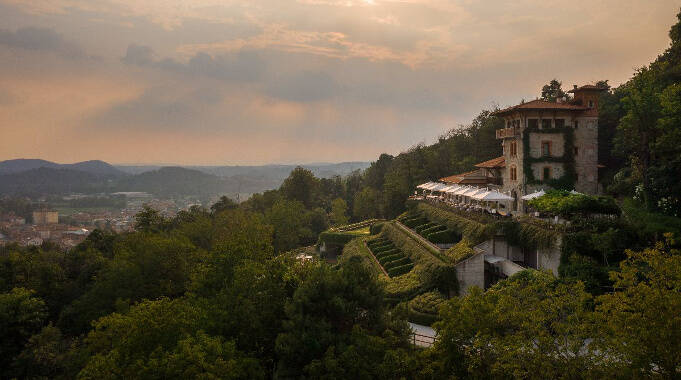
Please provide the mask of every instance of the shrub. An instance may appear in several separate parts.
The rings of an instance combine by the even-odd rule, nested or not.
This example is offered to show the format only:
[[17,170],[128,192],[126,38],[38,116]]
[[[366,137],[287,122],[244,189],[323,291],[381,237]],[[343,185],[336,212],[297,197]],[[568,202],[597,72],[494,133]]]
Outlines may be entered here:
[[393,246],[393,248],[389,250],[386,250],[379,252],[378,253],[372,250],[372,251],[378,259],[379,258],[393,255],[401,252],[399,249]]
[[447,227],[440,224],[436,224],[436,225],[426,229],[421,230],[420,235],[424,237],[427,237],[430,233],[442,231],[447,229]]
[[395,247],[393,243],[389,243],[381,246],[375,247],[371,247],[372,252],[375,254],[379,254],[384,252],[391,251],[395,249]]
[[577,214],[603,214],[618,215],[622,212],[612,197],[598,196],[592,196],[581,194],[573,194],[567,191],[551,190],[544,195],[529,202],[530,206],[540,211],[563,216],[569,216]]
[[438,292],[428,292],[417,296],[408,302],[409,321],[425,325],[431,325],[439,319],[438,316],[439,307],[446,299]]

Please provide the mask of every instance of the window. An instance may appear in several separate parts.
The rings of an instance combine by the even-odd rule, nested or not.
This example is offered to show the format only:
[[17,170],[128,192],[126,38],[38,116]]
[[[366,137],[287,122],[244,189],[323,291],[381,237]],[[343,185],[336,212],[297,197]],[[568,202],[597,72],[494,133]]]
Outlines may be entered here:
[[515,166],[511,166],[510,169],[510,180],[512,181],[516,181],[517,179],[517,171]]
[[542,156],[551,156],[551,142],[549,141],[543,141],[541,145],[541,148]]
[[510,156],[512,157],[516,157],[517,155],[517,143],[514,141],[513,140],[510,144]]
[[594,102],[593,100],[589,100],[588,103],[588,107],[590,108],[594,108]]
[[558,128],[563,128],[565,125],[565,119],[555,119],[555,127]]
[[574,122],[574,129],[577,129],[579,124],[579,123],[576,119]]
[[550,129],[552,125],[551,123],[551,119],[543,119],[542,122],[542,129]]
[[551,179],[551,167],[547,167],[549,166],[543,168],[543,180],[547,180]]
[[538,128],[538,119],[528,119],[528,127],[531,128]]
[[579,151],[578,147],[574,147],[574,155],[575,157],[578,156]]

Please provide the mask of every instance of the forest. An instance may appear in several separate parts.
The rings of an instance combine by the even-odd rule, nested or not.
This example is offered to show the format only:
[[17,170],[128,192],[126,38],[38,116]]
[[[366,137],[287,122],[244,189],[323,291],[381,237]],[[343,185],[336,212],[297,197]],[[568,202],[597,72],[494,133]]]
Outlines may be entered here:
[[[267,191],[239,204],[225,197],[208,209],[195,207],[170,219],[149,208],[137,215],[135,232],[117,234],[96,229],[79,247],[67,252],[50,245],[27,248],[11,245],[0,248],[0,377],[5,378],[420,378],[559,378],[563,379],[622,378],[681,378],[681,246],[680,239],[681,107],[681,16],[670,32],[671,46],[650,64],[637,70],[628,82],[611,89],[605,79],[597,84],[608,88],[601,101],[599,139],[605,189],[622,213],[605,224],[579,217],[571,221],[576,228],[565,236],[559,277],[544,271],[523,271],[483,291],[479,289],[439,302],[435,345],[424,350],[410,344],[407,321],[410,310],[389,300],[385,284],[357,257],[345,257],[339,265],[297,259],[298,252],[316,243],[318,235],[329,227],[372,218],[394,219],[406,210],[405,200],[419,183],[471,169],[473,164],[502,154],[494,132],[502,123],[485,109],[469,124],[444,133],[433,145],[419,144],[396,156],[383,154],[367,169],[344,178],[318,179],[308,170],[297,167],[277,190]],[[564,95],[557,79],[544,86],[540,96],[550,100]],[[436,297],[431,293],[421,300],[424,304]]]

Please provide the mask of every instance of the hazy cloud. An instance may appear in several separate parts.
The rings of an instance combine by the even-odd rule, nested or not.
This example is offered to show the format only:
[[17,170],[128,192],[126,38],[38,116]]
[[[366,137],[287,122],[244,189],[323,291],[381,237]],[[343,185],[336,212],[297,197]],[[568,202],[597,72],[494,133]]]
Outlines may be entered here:
[[[420,141],[431,141],[448,129],[467,122],[482,109],[536,97],[542,85],[555,76],[569,86],[608,78],[614,86],[627,79],[635,68],[653,60],[668,44],[667,32],[679,7],[675,0],[644,1],[640,0],[507,1],[395,0],[193,0],[0,0],[0,89],[0,125],[12,127],[0,141],[1,158],[39,155],[56,160],[106,159],[112,161],[168,161],[194,163],[220,163],[372,159],[382,152],[396,153]],[[101,59],[71,59],[95,56]]]
[[34,27],[22,27],[13,32],[5,29],[0,29],[0,44],[11,47],[32,50],[41,50],[58,52],[68,56],[77,57],[82,55],[82,51],[79,47],[72,43],[65,41],[61,35],[51,29]]

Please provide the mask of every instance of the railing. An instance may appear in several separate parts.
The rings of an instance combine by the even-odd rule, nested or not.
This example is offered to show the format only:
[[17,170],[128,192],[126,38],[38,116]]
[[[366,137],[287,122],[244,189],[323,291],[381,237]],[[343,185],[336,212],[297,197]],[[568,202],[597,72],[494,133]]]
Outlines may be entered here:
[[505,138],[512,137],[519,135],[520,130],[519,128],[510,127],[508,128],[497,129],[496,132],[496,137],[497,139],[501,139]]

